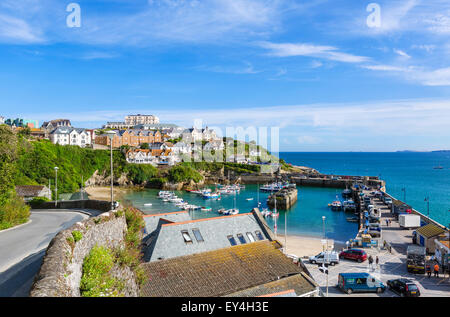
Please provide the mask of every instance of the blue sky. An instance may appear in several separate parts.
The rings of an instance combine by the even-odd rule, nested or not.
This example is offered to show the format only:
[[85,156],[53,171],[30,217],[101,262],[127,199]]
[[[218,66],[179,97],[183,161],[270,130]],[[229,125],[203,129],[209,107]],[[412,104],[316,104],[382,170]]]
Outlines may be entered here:
[[[404,0],[400,1],[328,0],[297,1],[289,0],[104,0],[74,1],[81,7],[81,28],[69,28],[66,24],[68,0],[1,0],[0,5],[0,115],[7,117],[23,117],[43,121],[61,117],[68,118],[78,127],[99,127],[107,121],[119,121],[129,113],[145,113],[158,115],[163,121],[191,127],[195,119],[202,119],[205,125],[220,127],[231,126],[280,127],[280,151],[377,151],[450,149],[450,3],[446,0]],[[379,27],[369,27],[367,5],[376,2],[381,10]]]

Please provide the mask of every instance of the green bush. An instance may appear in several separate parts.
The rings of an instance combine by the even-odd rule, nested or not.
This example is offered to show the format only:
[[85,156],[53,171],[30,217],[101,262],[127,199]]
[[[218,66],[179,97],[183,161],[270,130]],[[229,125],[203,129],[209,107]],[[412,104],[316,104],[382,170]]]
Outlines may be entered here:
[[28,203],[31,207],[31,208],[35,209],[39,207],[42,203],[50,201],[47,197],[35,197],[30,201]]
[[124,283],[118,279],[111,276],[110,272],[114,265],[114,255],[112,251],[102,246],[94,246],[91,250],[88,256],[84,259],[83,266],[83,272],[80,284],[80,288],[81,296],[86,297],[112,297],[123,296],[122,292],[124,288]]
[[81,240],[83,236],[81,232],[79,231],[75,231],[77,230],[73,231],[72,230],[72,235],[74,239],[74,241],[75,243]]
[[22,198],[15,195],[12,195],[10,199],[2,206],[0,206],[0,230],[4,230],[27,222],[29,218],[30,214],[30,206],[26,205]]
[[201,181],[203,177],[198,171],[194,169],[189,165],[186,165],[182,164],[171,168],[169,171],[168,176],[169,181],[176,183],[183,182],[188,182],[192,180],[197,183]]
[[149,164],[148,165],[138,164],[129,164],[125,167],[124,171],[128,173],[128,176],[131,181],[136,184],[141,184],[155,177],[158,173],[158,172],[157,168]]

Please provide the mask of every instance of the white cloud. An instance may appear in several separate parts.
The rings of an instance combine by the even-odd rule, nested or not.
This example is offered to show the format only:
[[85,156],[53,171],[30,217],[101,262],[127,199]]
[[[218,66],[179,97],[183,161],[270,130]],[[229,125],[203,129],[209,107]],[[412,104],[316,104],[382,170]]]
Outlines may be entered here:
[[435,69],[430,70],[423,67],[417,67],[413,66],[405,67],[401,66],[385,65],[364,65],[360,67],[367,69],[377,71],[390,72],[407,80],[415,82],[425,86],[450,86],[450,67]]
[[364,62],[370,60],[370,58],[362,56],[358,56],[346,53],[339,52],[337,47],[329,46],[318,45],[306,43],[282,43],[260,42],[259,45],[261,47],[270,50],[269,55],[277,57],[282,57],[305,56],[319,58],[336,61],[350,63],[359,63]]
[[25,20],[21,19],[11,16],[5,15],[0,13],[0,41],[16,43],[39,43],[45,41],[39,31],[34,30]]
[[407,53],[403,51],[398,49],[394,49],[394,52],[400,56],[408,59],[412,57],[411,56],[407,54]]

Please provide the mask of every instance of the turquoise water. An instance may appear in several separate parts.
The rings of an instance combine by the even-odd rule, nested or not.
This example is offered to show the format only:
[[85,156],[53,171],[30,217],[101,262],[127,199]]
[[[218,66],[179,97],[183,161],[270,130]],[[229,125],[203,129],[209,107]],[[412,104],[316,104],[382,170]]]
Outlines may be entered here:
[[[425,198],[429,196],[429,214],[431,218],[444,225],[450,225],[450,152],[431,152],[427,153],[407,152],[399,152],[397,153],[280,153],[280,157],[289,163],[311,167],[322,173],[328,174],[351,175],[379,176],[387,182],[387,192],[397,198],[403,200],[405,193],[402,188],[406,189],[406,202],[425,215],[428,213],[428,208]],[[439,165],[445,169],[437,170],[432,168]]]
[[[298,201],[288,212],[280,211],[280,215],[277,220],[277,232],[284,235],[285,229],[285,217],[287,214],[287,230],[288,234],[297,234],[318,237],[323,237],[323,225],[322,216],[326,216],[325,226],[326,236],[337,241],[345,242],[349,239],[354,238],[357,232],[357,224],[347,222],[345,217],[352,216],[352,214],[340,212],[334,212],[329,209],[327,205],[336,198],[336,194],[340,194],[341,190],[322,188],[298,187]],[[125,198],[133,202],[133,205],[148,214],[176,211],[180,210],[173,204],[168,202],[164,203],[161,199],[156,198],[159,190],[146,190],[142,191],[129,193]],[[196,219],[220,216],[216,211],[223,208],[229,209],[235,207],[234,196],[230,195],[224,195],[220,201],[210,200],[205,200],[201,197],[191,193],[179,191],[177,195],[192,204],[213,208],[212,212],[191,211],[191,218]],[[258,200],[258,194],[257,185],[246,185],[246,188],[236,195],[236,206],[240,209],[240,213],[247,213],[257,206]],[[266,200],[269,194],[260,192],[259,195],[260,202],[266,207]],[[275,223],[274,219],[269,217],[267,221],[270,227],[274,228]],[[152,203],[152,206],[145,206],[146,203]],[[247,198],[253,198],[253,201],[247,201]]]
[[[427,215],[427,204],[424,200],[426,196],[430,198],[430,217],[443,224],[448,224],[450,220],[450,153],[280,153],[280,158],[295,165],[309,166],[327,174],[379,176],[387,182],[387,191],[394,196],[403,200],[405,195],[401,188],[406,188],[406,201],[416,209]],[[326,216],[325,229],[327,237],[339,241],[344,242],[354,237],[357,232],[357,224],[347,222],[346,218],[353,214],[332,211],[326,206],[342,191],[328,188],[298,187],[298,202],[287,212],[281,211],[277,223],[277,232],[283,234],[285,230],[285,218],[287,214],[287,234],[298,234],[319,237],[323,237],[323,227],[322,216]],[[141,192],[132,192],[126,197],[137,207],[148,214],[180,210],[174,204],[164,203],[156,198],[159,190],[146,190]],[[229,209],[234,207],[234,196],[222,196],[222,201],[205,200],[197,195],[178,191],[177,195],[192,204],[213,208],[213,212],[192,211],[191,215],[194,219],[219,216],[217,210],[223,208]],[[250,212],[252,208],[257,207],[258,195],[257,185],[246,185],[246,189],[236,196],[236,205],[241,213]],[[259,198],[265,208],[268,193],[259,193]],[[268,224],[273,228],[275,224],[273,218],[267,218]],[[432,168],[440,164],[444,169],[438,171]],[[147,203],[152,203],[152,206],[143,206]],[[255,198],[248,202],[246,198]]]

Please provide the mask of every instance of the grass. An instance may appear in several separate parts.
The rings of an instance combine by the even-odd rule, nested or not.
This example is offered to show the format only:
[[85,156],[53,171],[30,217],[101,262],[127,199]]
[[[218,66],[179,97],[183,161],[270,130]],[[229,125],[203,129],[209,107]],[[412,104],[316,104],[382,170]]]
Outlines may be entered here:
[[80,287],[81,297],[118,297],[123,296],[124,282],[110,275],[110,272],[114,266],[115,260],[114,253],[108,248],[101,246],[94,246],[89,254],[85,259],[83,263],[83,274],[81,280]]

